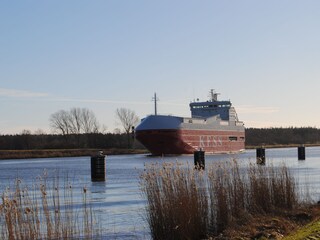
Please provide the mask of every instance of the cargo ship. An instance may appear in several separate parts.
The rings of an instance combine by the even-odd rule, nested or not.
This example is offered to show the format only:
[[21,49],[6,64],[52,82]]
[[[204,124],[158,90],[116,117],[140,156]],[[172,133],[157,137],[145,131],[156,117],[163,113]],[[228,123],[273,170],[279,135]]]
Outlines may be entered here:
[[135,137],[140,142],[150,151],[152,155],[172,155],[191,154],[199,150],[204,151],[209,154],[222,153],[235,153],[245,150],[245,130],[244,123],[238,120],[238,117],[234,107],[232,105],[231,101],[218,101],[218,93],[211,89],[210,94],[210,99],[201,103],[199,100],[191,102],[189,105],[191,113],[191,117],[183,117],[167,115],[158,115],[156,109],[156,103],[157,99],[155,95],[155,114],[146,117],[142,119],[140,124],[135,129]]

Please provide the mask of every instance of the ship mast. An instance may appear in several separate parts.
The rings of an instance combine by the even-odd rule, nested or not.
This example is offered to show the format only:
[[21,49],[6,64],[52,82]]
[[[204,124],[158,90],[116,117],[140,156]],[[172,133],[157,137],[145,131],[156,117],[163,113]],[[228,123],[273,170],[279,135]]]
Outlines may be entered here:
[[154,101],[154,105],[155,115],[157,115],[157,100],[159,100],[156,95],[156,93],[154,93],[154,97],[151,99]]

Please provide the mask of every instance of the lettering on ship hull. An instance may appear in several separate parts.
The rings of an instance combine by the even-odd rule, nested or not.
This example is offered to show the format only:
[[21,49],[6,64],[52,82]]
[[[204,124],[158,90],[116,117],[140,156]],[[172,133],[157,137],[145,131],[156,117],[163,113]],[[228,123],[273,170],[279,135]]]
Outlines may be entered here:
[[200,135],[199,138],[199,147],[202,148],[206,148],[222,146],[222,140],[220,136],[214,136]]

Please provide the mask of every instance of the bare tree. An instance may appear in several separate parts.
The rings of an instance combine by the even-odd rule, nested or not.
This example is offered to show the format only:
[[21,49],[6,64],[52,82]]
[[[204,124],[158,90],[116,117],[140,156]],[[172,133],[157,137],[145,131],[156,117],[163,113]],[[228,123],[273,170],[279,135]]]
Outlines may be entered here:
[[64,110],[59,110],[59,111],[52,114],[49,119],[51,128],[55,131],[60,133],[63,135],[67,135],[70,133],[69,116],[68,112]]
[[71,133],[78,134],[82,133],[81,132],[82,123],[81,114],[82,110],[79,108],[71,108],[69,112],[70,129]]
[[133,127],[138,123],[139,119],[135,113],[135,112],[129,109],[125,108],[121,108],[116,110],[116,118],[120,120],[122,127],[123,125],[124,130],[127,135],[128,141],[128,148],[130,147],[131,137],[130,138],[130,133]]
[[99,124],[93,112],[85,108],[73,108],[69,111],[61,110],[55,113],[50,116],[50,124],[53,130],[60,133],[64,135],[73,134],[91,133],[95,133],[99,132]]
[[84,133],[98,133],[100,127],[98,121],[97,121],[95,116],[93,112],[87,109],[83,108],[81,111],[81,115],[82,129]]
[[117,117],[120,121],[126,133],[130,133],[132,127],[136,125],[138,123],[139,119],[135,113],[135,112],[129,109],[125,108],[121,108],[116,110],[116,115]]

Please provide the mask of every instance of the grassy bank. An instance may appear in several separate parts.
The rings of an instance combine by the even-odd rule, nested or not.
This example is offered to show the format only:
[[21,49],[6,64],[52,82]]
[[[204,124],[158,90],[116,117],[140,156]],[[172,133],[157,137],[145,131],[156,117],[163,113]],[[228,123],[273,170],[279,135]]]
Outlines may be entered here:
[[[317,219],[306,225],[300,228],[296,231],[292,233],[288,236],[284,237],[283,240],[302,240],[309,239],[311,240],[316,239],[320,239],[320,222],[319,215],[317,218]],[[319,206],[317,209],[318,214],[319,214]]]
[[146,150],[132,149],[46,149],[44,150],[0,150],[0,159],[16,159],[39,158],[43,158],[66,157],[89,156],[91,156],[96,155],[98,151],[102,150],[106,155],[132,154],[135,154],[146,153]]

